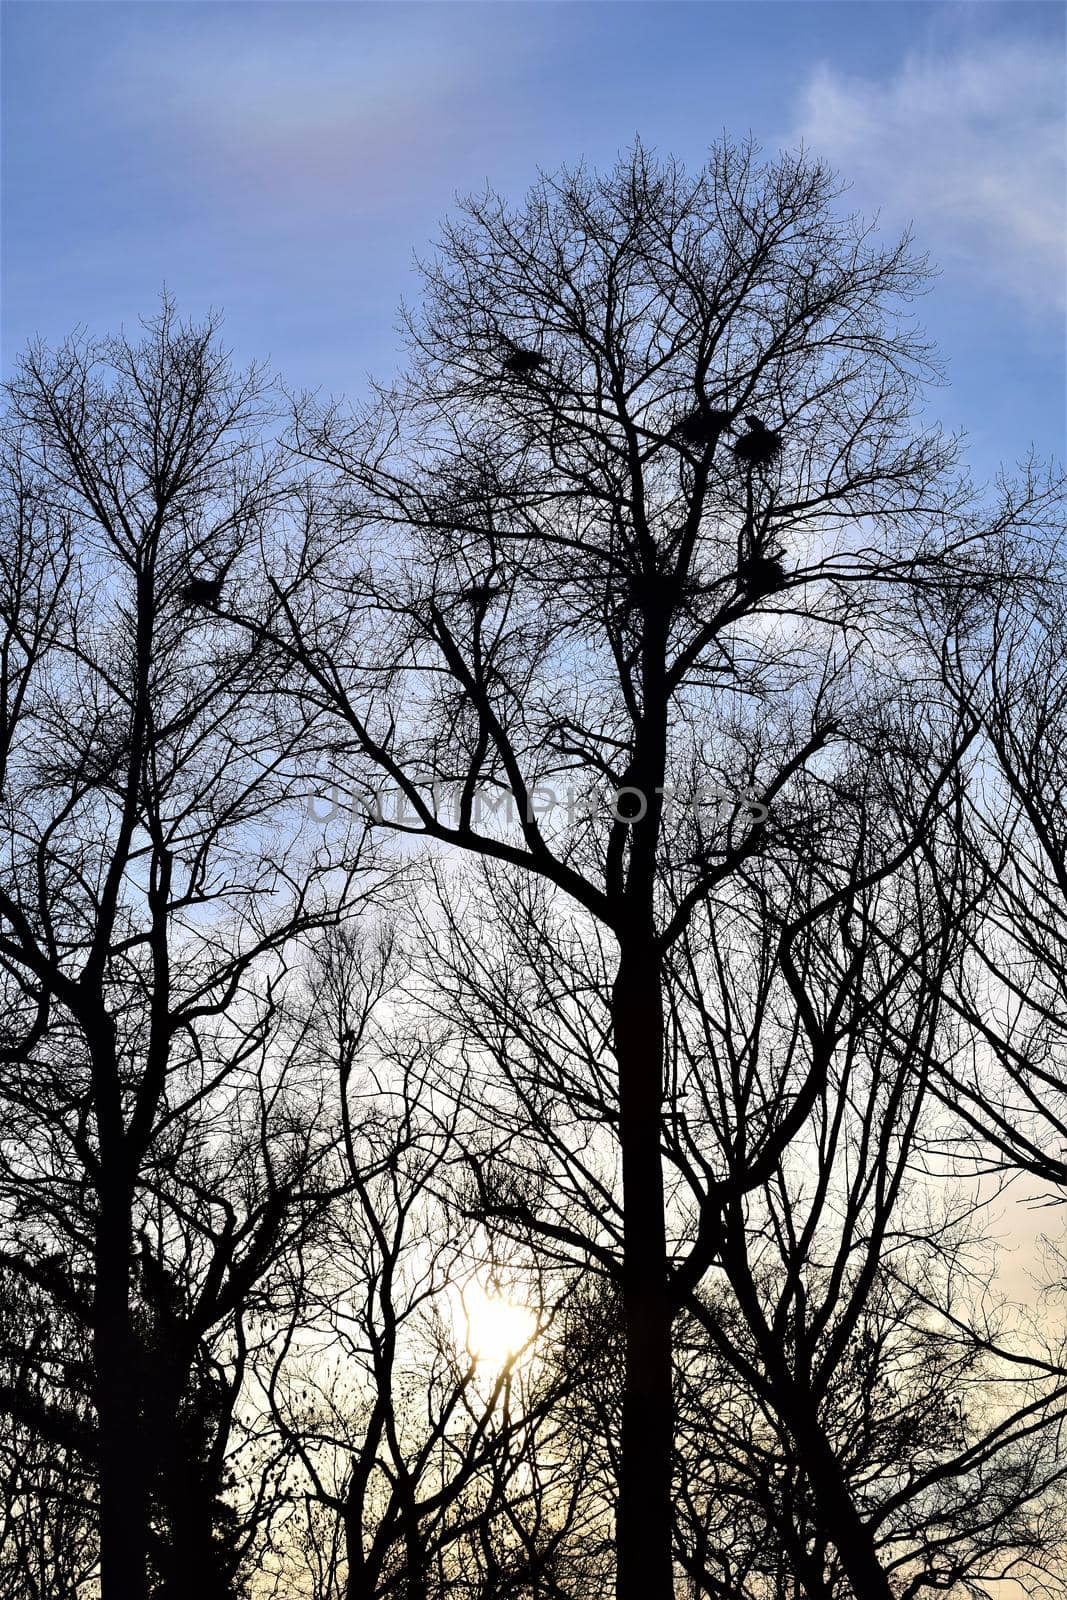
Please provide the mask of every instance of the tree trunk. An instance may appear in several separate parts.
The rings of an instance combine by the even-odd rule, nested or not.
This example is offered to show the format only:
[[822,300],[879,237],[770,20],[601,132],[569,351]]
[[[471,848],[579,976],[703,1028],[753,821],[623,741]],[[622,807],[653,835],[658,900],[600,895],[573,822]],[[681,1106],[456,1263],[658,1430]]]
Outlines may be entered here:
[[346,1566],[345,1600],[373,1600],[376,1585],[368,1568],[364,1546],[363,1521],[363,1498],[361,1492],[357,1494],[350,1488],[343,1519],[344,1523]]
[[673,1442],[672,1351],[660,1134],[662,1112],[664,1023],[659,961],[650,938],[624,942],[613,993],[614,1045],[619,1075],[624,1237],[623,1290],[625,1361],[617,1535],[617,1600],[673,1600],[671,1483]]
[[130,1196],[120,1176],[110,1175],[99,1190],[100,1209],[95,1263],[94,1330],[95,1397],[99,1429],[100,1556],[101,1600],[146,1600],[147,1584],[148,1471],[142,1453],[140,1420],[139,1369],[130,1313]]
[[94,1106],[99,1142],[93,1326],[94,1397],[98,1428],[99,1470],[100,1600],[146,1600],[148,1585],[148,1537],[149,1475],[143,1453],[141,1360],[131,1310],[132,1181],[129,1172],[114,1021],[98,1002],[87,1006],[81,1019],[92,1062]]
[[[229,1600],[233,1593],[231,1552],[216,1535],[217,1488],[211,1466],[212,1440],[207,1430],[197,1426],[195,1416],[188,1413],[183,1423],[181,1406],[192,1381],[188,1363],[171,1384],[161,1377],[159,1415],[154,1420],[151,1438],[158,1440],[151,1465],[158,1468],[158,1498],[165,1521],[160,1558],[166,1569],[161,1573],[160,1600]],[[195,1395],[191,1398],[190,1413],[195,1405]]]
[[813,1497],[822,1531],[830,1537],[853,1592],[865,1600],[893,1600],[893,1589],[879,1559],[871,1532],[859,1514],[839,1461],[805,1395],[798,1394],[791,1384],[788,1392],[780,1398],[782,1413],[792,1436]]
[[425,1553],[419,1531],[418,1520],[412,1509],[405,1512],[405,1542],[406,1564],[404,1579],[405,1586],[404,1590],[405,1600],[427,1600],[428,1591]]
[[196,1477],[190,1463],[183,1483],[170,1482],[166,1507],[169,1523],[169,1535],[166,1558],[168,1567],[161,1590],[163,1600],[231,1600],[232,1582],[224,1552],[214,1537],[214,1500],[207,1485]]

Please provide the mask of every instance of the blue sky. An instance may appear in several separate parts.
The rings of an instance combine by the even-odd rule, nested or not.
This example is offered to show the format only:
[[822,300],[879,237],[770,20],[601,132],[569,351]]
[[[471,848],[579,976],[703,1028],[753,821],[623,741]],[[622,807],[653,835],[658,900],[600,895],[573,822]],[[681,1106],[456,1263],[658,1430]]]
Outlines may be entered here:
[[56,3],[10,0],[2,6],[2,358],[4,370],[30,334],[55,339],[79,322],[98,332],[150,310],[164,280],[190,314],[220,307],[237,357],[268,356],[290,384],[355,395],[370,372],[387,377],[397,363],[396,303],[418,290],[411,263],[459,192],[490,185],[517,198],[536,173],[579,158],[604,166],[633,136],[695,164],[719,132],[754,133],[769,151],[803,138],[853,182],[852,202],[894,229],[910,221],[943,270],[922,314],[949,364],[952,383],[931,404],[949,426],[968,429],[974,466],[983,475],[1035,446],[1063,458],[1065,441],[1065,7],[1050,3],[921,4],[905,0],[758,0],[754,3],[318,3]]

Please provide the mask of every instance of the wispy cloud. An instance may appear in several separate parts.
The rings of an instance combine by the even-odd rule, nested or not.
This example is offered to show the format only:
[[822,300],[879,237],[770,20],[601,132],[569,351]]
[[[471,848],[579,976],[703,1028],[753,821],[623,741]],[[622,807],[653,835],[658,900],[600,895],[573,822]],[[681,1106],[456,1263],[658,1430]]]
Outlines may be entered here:
[[1064,64],[1058,50],[1042,50],[1035,42],[987,40],[957,55],[914,55],[888,81],[845,75],[829,66],[820,67],[805,89],[793,138],[801,137],[853,181],[855,199],[865,209],[879,205],[887,222],[914,221],[922,243],[945,268],[975,275],[988,287],[1011,295],[1038,315],[1062,314],[1067,306],[1067,250]]
[[[477,18],[463,7],[455,23],[446,7],[312,6],[283,8],[238,7],[211,21],[210,50],[198,29],[174,30],[163,52],[151,30],[142,30],[119,42],[115,74],[126,87],[121,115],[152,134],[159,150],[179,152],[209,190],[242,215],[259,218],[268,199],[291,216],[357,203],[361,211],[387,215],[395,209],[398,188],[447,187],[470,146],[489,145],[492,131],[506,125],[509,93],[507,38],[491,34],[480,50],[471,45]],[[266,14],[261,37],[244,17]]]

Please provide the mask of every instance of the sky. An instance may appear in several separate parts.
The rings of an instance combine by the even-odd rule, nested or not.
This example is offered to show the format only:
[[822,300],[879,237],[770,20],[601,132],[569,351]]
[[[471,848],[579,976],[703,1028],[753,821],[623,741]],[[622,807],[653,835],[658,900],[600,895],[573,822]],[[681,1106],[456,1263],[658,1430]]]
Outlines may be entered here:
[[931,412],[969,435],[969,459],[980,477],[1027,454],[1066,456],[1065,9],[1062,4],[834,0],[552,3],[319,3],[205,3],[6,0],[2,7],[0,358],[5,375],[29,336],[55,340],[78,324],[101,333],[151,312],[164,283],[187,315],[222,310],[226,337],[239,361],[268,357],[290,386],[357,397],[371,375],[388,379],[400,361],[397,302],[418,296],[414,254],[425,251],[457,195],[490,186],[517,201],[536,175],[579,160],[604,167],[634,138],[696,166],[719,134],[754,135],[769,155],[803,140],[851,184],[848,201],[894,232],[909,224],[942,271],[921,312],[948,365],[950,386],[931,397]]

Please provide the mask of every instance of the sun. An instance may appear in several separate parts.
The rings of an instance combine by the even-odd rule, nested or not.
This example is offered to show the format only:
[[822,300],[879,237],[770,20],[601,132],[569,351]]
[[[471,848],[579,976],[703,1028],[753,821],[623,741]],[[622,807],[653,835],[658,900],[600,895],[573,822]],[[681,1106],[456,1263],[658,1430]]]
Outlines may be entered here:
[[500,1295],[487,1292],[480,1284],[467,1285],[462,1297],[466,1326],[466,1345],[474,1359],[489,1366],[502,1367],[515,1358],[532,1339],[537,1329],[537,1318],[531,1310]]

